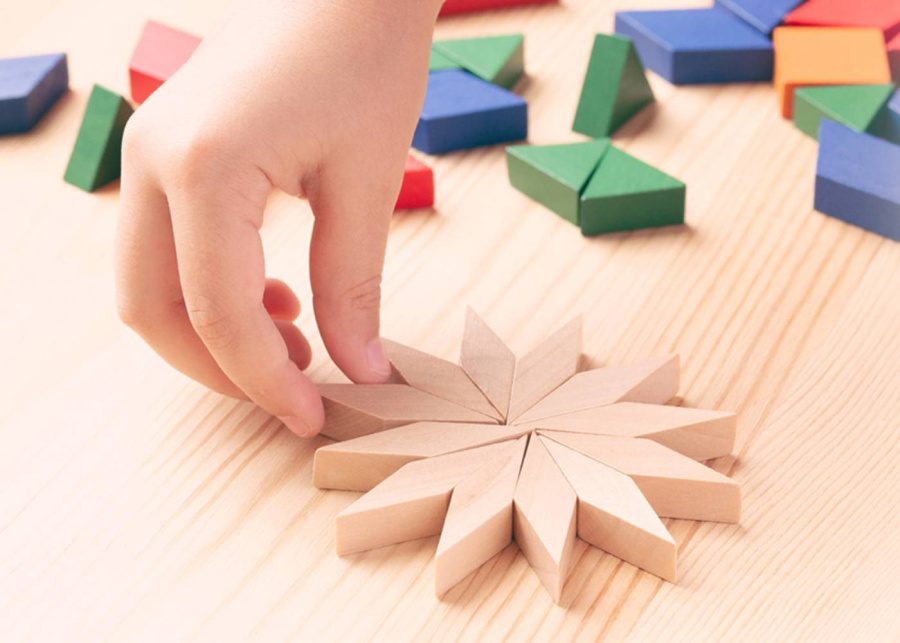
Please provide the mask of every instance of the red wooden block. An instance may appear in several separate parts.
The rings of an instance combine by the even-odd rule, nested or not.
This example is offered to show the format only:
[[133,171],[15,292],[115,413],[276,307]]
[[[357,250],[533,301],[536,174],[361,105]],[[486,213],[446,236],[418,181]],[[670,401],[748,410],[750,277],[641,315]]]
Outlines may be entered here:
[[896,0],[810,0],[802,4],[786,15],[783,24],[798,26],[872,27],[878,28],[884,33],[885,39],[889,40],[900,32],[900,1]]
[[129,63],[129,71],[132,99],[137,103],[141,103],[160,86],[187,61],[202,40],[193,35],[153,21],[147,21]]
[[558,0],[446,0],[442,7],[439,15],[443,16],[457,14],[468,13],[492,9],[505,8],[524,5],[545,4],[553,2],[558,2]]
[[434,202],[434,179],[432,169],[411,155],[407,156],[403,179],[399,196],[395,206],[395,210],[431,207]]

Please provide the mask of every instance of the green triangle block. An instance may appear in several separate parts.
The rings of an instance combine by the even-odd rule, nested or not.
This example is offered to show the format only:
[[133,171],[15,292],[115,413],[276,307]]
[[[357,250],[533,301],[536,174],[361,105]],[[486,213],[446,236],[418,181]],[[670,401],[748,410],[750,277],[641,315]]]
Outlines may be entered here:
[[820,121],[824,117],[841,123],[860,132],[866,131],[872,122],[887,102],[894,89],[894,84],[820,86],[810,86],[797,88],[794,93],[794,108],[793,119],[796,127],[813,138],[817,138]]
[[482,79],[509,89],[513,87],[524,72],[524,38],[521,34],[438,41],[433,44],[433,49],[459,66]]
[[632,42],[628,37],[598,34],[595,39],[584,81],[573,125],[573,130],[595,138],[609,136],[645,106],[654,101],[654,96]]
[[608,138],[579,143],[539,146],[523,145],[506,147],[506,154],[509,179],[512,186],[574,224],[579,224],[579,206],[580,194],[610,146]]
[[429,61],[429,72],[450,69],[459,69],[462,67],[445,56],[432,45]]
[[119,177],[121,168],[121,147],[124,128],[133,111],[131,105],[121,96],[98,85],[94,85],[87,104],[84,115],[64,177],[66,181],[89,192],[93,191]]
[[614,147],[610,146],[581,195],[580,226],[585,237],[605,233],[684,223],[685,184],[653,167]]

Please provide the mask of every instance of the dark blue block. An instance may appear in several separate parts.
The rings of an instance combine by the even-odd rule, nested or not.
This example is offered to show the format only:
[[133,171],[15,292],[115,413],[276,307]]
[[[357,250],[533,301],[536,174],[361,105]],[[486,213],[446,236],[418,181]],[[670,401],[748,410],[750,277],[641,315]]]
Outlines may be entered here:
[[412,143],[413,147],[425,153],[436,154],[494,144],[527,139],[527,103],[517,95],[459,69],[430,72],[425,100]]
[[774,28],[780,25],[787,14],[804,0],[716,0],[716,3],[726,8],[764,34],[769,35]]
[[819,145],[815,189],[815,210],[900,242],[900,147],[870,135],[858,132],[828,119],[822,119],[819,131]]
[[24,132],[32,128],[68,88],[68,75],[66,55],[62,53],[15,58],[0,59],[0,134]]
[[633,41],[643,65],[674,84],[695,84],[764,81],[771,80],[773,71],[773,50],[771,42],[767,37],[725,9],[716,6],[709,8],[673,10],[618,12],[615,17],[615,32],[630,37]]
[[870,125],[867,131],[874,135],[900,145],[900,88],[893,93],[893,94],[886,105],[883,106]]

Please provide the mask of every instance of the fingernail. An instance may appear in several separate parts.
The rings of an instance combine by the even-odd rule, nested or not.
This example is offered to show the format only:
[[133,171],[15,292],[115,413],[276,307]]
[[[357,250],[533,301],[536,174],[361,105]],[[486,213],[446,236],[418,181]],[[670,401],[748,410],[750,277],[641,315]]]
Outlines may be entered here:
[[368,343],[367,348],[367,357],[370,368],[377,374],[385,378],[389,377],[392,371],[390,363],[386,355],[380,338],[375,338]]
[[313,433],[310,426],[301,418],[294,416],[279,416],[279,420],[289,428],[294,433],[301,437],[310,437]]

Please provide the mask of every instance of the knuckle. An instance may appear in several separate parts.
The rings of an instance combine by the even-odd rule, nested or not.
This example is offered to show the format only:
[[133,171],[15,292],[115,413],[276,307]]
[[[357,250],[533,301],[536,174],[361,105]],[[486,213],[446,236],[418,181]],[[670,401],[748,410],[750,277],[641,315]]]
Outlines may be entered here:
[[378,275],[365,279],[351,286],[342,294],[341,299],[349,309],[356,311],[365,311],[376,310],[380,307],[381,295],[381,275]]
[[226,350],[234,345],[238,336],[238,326],[234,316],[212,299],[205,296],[196,295],[186,297],[186,310],[193,329],[208,348],[213,351]]

